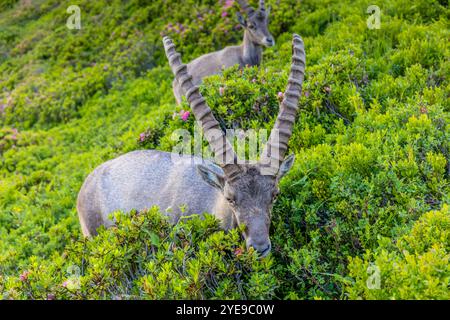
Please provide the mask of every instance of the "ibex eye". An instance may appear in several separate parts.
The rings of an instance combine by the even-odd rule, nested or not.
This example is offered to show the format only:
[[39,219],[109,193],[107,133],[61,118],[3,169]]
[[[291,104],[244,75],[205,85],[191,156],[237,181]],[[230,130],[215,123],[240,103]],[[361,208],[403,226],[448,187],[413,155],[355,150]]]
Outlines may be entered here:
[[228,197],[230,196],[226,197],[226,199],[229,203],[234,205],[235,203],[235,201],[233,197]]

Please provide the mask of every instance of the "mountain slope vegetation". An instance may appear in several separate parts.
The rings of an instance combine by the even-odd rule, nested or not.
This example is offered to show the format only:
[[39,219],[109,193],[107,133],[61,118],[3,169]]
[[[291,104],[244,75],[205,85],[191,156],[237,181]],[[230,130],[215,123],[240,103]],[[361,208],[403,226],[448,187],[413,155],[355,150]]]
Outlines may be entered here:
[[290,62],[292,33],[299,33],[305,41],[307,68],[298,117],[289,147],[297,155],[293,169],[281,182],[281,193],[274,206],[271,230],[273,249],[270,257],[259,260],[255,252],[246,250],[237,230],[224,234],[213,217],[187,219],[173,227],[154,207],[145,212],[116,213],[118,225],[89,241],[82,238],[75,205],[77,193],[88,174],[99,164],[132,150],[151,148],[169,151],[178,143],[171,135],[177,128],[194,132],[194,118],[180,118],[180,111],[190,109],[186,102],[177,107],[172,92],[172,74],[163,52],[162,36],[170,35],[186,62],[200,55],[241,41],[243,32],[234,16],[239,7],[234,1],[198,0],[76,1],[81,13],[81,29],[69,29],[66,25],[72,0],[1,0],[0,7],[0,296],[4,299],[176,299],[449,299],[450,257],[450,87],[449,12],[447,0],[389,0],[380,2],[381,16],[380,30],[367,27],[369,1],[267,0],[272,6],[270,28],[277,46],[265,49],[261,68],[230,69],[204,80],[201,91],[224,128],[271,129],[278,111],[279,96],[285,91]]

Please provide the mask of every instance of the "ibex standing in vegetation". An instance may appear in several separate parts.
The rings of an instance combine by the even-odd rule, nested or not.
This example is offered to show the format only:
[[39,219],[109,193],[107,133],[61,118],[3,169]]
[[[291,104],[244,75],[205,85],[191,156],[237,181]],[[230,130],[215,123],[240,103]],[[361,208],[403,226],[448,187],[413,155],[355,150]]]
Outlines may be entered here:
[[175,51],[175,46],[169,38],[164,38],[164,45],[169,62],[177,80],[184,92],[195,116],[202,128],[215,156],[215,163],[198,157],[174,154],[153,150],[134,151],[102,164],[91,173],[84,183],[79,193],[77,207],[83,232],[87,236],[94,236],[98,227],[102,225],[109,226],[113,225],[113,221],[109,220],[108,215],[116,210],[129,211],[133,209],[140,210],[157,205],[171,217],[175,224],[182,215],[211,213],[220,219],[224,229],[230,229],[244,223],[246,227],[244,235],[248,247],[253,247],[264,256],[270,251],[269,229],[271,217],[271,207],[278,192],[278,182],[291,167],[294,161],[293,155],[284,159],[297,111],[305,69],[305,55],[303,41],[298,35],[294,35],[292,62],[287,88],[273,129],[258,162],[252,164],[239,160],[233,149],[187,70],[187,66],[182,64],[180,54]]
[[[207,76],[220,73],[223,68],[228,68],[238,64],[240,67],[260,65],[262,58],[262,47],[265,46],[269,47],[275,44],[274,39],[268,29],[268,19],[270,11],[270,6],[267,11],[264,4],[264,0],[260,0],[258,10],[253,9],[245,0],[238,0],[238,2],[247,14],[247,20],[238,12],[238,17],[239,23],[244,27],[244,39],[242,45],[238,46],[229,46],[219,51],[203,55],[187,64],[187,72],[192,75],[194,85],[200,84],[203,78]],[[173,82],[173,91],[178,104],[182,102],[183,91],[180,85],[175,78]]]

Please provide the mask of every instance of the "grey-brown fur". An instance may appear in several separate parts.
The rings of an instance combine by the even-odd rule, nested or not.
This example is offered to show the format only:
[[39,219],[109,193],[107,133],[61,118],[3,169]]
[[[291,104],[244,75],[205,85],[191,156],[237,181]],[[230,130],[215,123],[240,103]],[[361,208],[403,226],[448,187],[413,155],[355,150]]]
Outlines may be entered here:
[[[110,226],[114,224],[108,217],[110,213],[119,210],[127,212],[133,209],[141,210],[156,205],[176,223],[182,215],[201,214],[208,211],[221,220],[224,230],[245,224],[244,236],[248,247],[253,247],[264,256],[270,251],[271,246],[269,236],[270,219],[272,205],[277,194],[279,181],[291,167],[295,159],[292,155],[284,159],[285,147],[290,136],[303,80],[305,61],[303,42],[298,35],[294,35],[292,64],[285,98],[280,106],[280,112],[276,122],[276,132],[272,131],[261,158],[269,158],[277,154],[275,149],[280,148],[278,156],[285,160],[272,162],[268,172],[266,163],[261,161],[255,164],[240,164],[231,145],[224,135],[206,102],[198,90],[170,39],[164,38],[164,45],[170,65],[186,96],[194,115],[201,126],[215,156],[214,161],[188,156],[180,156],[156,150],[138,151],[131,152],[102,164],[89,175],[79,193],[77,207],[84,236],[94,236],[99,225]],[[278,130],[281,134],[280,139],[276,139],[275,134]]]
[[[218,51],[200,56],[194,60],[187,64],[187,72],[192,75],[194,84],[199,85],[204,77],[220,73],[223,68],[228,68],[237,64],[239,67],[261,65],[263,47],[269,47],[275,44],[274,39],[268,29],[268,21],[270,10],[266,10],[264,6],[264,1],[261,1],[258,10],[251,8],[246,1],[239,1],[241,6],[247,14],[246,19],[238,13],[238,18],[240,23],[244,29],[243,43],[238,46],[230,46]],[[175,78],[173,84],[173,91],[178,104],[182,102],[183,90]]]
[[[114,223],[108,218],[109,213],[120,210],[126,212],[133,209],[142,210],[156,205],[171,217],[173,222],[177,222],[182,213],[180,207],[187,206],[187,214],[210,212],[215,212],[219,215],[229,215],[228,211],[217,206],[218,192],[203,182],[200,176],[196,171],[196,165],[201,164],[208,166],[211,162],[197,157],[181,156],[174,161],[170,153],[154,150],[140,150],[125,154],[119,157],[104,163],[95,169],[88,177],[81,188],[78,198],[77,207],[84,236],[96,236],[96,229],[101,225],[110,226]],[[226,221],[225,228],[231,228],[230,221]]]

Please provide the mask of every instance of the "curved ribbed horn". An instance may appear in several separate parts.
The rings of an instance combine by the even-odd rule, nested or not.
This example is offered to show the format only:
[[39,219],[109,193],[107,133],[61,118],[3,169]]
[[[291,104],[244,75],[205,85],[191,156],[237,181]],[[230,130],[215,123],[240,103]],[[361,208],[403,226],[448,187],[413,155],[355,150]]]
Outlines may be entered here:
[[219,124],[215,118],[205,100],[200,93],[198,86],[195,86],[192,80],[192,76],[188,73],[186,65],[182,63],[180,54],[175,51],[175,46],[169,37],[164,37],[163,40],[165,51],[170,65],[176,79],[185,93],[187,99],[194,115],[196,119],[203,129],[205,136],[214,153],[215,157],[216,163],[221,166],[228,179],[233,180],[239,174],[240,170],[237,164],[237,157],[232,146],[220,128]]
[[249,17],[255,13],[255,10],[250,6],[246,0],[237,0],[237,1],[242,9],[246,12]]
[[284,94],[284,98],[280,105],[280,110],[273,129],[267,142],[261,154],[260,161],[261,168],[265,170],[263,174],[276,175],[283,160],[288,146],[288,141],[292,134],[293,127],[298,109],[298,102],[301,94],[305,71],[305,53],[303,39],[298,35],[294,33],[292,45],[292,61],[288,83],[286,90]]

